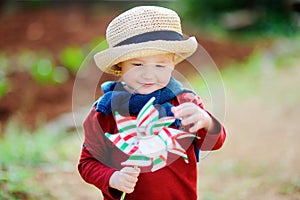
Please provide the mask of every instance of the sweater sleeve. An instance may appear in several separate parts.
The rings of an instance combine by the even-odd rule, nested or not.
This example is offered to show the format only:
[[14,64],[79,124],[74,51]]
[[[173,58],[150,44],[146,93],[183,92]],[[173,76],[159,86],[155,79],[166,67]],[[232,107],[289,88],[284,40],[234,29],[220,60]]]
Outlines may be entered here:
[[225,141],[226,137],[226,133],[225,128],[222,123],[221,124],[217,118],[215,117],[208,111],[204,108],[203,102],[201,98],[199,96],[192,93],[183,93],[177,96],[177,98],[180,104],[186,102],[192,102],[196,104],[201,108],[205,110],[212,118],[217,127],[215,132],[211,133],[208,132],[203,129],[198,130],[196,134],[200,138],[195,140],[195,143],[198,148],[205,151],[216,150],[220,148],[221,148]]
[[120,199],[122,193],[119,191],[109,187],[109,180],[111,176],[116,170],[116,169],[109,167],[106,159],[109,158],[109,153],[101,126],[98,120],[99,113],[92,109],[87,117],[84,122],[84,131],[85,137],[83,146],[78,166],[78,169],[81,176],[86,182],[91,184],[95,186],[100,189],[105,199]]

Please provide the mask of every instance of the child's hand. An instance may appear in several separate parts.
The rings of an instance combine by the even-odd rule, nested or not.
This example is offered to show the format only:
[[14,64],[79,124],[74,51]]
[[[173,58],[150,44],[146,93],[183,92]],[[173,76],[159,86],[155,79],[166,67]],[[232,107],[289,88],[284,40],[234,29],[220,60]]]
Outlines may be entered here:
[[109,186],[116,189],[126,193],[132,193],[134,190],[134,188],[138,179],[137,177],[138,177],[140,173],[140,169],[139,168],[125,167],[119,171],[114,172],[110,178],[109,182]]
[[181,124],[185,126],[190,125],[191,125],[189,132],[195,132],[203,128],[206,130],[208,130],[212,123],[212,119],[208,113],[195,104],[190,102],[185,102],[185,103],[178,105],[180,106],[172,107],[171,110],[174,114],[174,117],[178,118],[182,118]]

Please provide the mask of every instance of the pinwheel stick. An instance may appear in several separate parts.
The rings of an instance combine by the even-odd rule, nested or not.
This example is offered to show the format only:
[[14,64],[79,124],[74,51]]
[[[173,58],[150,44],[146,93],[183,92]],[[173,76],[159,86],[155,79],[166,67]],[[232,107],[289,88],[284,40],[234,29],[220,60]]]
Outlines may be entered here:
[[124,200],[126,195],[126,193],[124,191],[123,193],[120,200]]
[[[126,195],[126,192],[123,192],[123,193],[120,200],[124,200]],[[133,166],[135,167],[133,168],[137,170],[139,168],[137,166]]]

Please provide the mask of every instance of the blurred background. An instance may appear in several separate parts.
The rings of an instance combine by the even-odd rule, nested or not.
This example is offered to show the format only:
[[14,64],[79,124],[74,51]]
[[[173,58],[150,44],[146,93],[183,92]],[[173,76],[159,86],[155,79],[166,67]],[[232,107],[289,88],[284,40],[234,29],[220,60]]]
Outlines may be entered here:
[[[300,133],[299,123],[300,115],[300,52],[300,0],[200,0],[128,1],[123,0],[105,1],[98,0],[88,1],[75,1],[27,0],[25,1],[0,1],[0,179],[0,199],[101,199],[101,194],[98,190],[82,181],[77,172],[77,163],[80,153],[82,141],[73,122],[72,109],[72,92],[77,73],[88,54],[97,46],[98,50],[105,49],[105,30],[109,22],[120,13],[134,6],[141,5],[157,5],[174,9],[181,16],[183,31],[186,35],[194,35],[215,62],[223,81],[226,96],[225,100],[226,110],[224,121],[228,134],[227,141],[221,150],[211,153],[199,163],[199,200],[248,199],[254,200],[281,199],[295,200],[300,199],[300,155],[299,151]],[[193,80],[197,90],[204,98],[209,95],[204,80]],[[99,82],[114,78],[104,74]],[[209,77],[217,79],[215,73]],[[85,67],[95,68],[94,64]]]

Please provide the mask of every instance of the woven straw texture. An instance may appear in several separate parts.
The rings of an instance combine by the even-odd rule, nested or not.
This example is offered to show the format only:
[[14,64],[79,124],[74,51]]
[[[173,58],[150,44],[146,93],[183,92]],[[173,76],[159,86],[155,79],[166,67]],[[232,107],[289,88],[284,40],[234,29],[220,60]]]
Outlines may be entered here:
[[140,7],[136,7],[123,13],[117,17],[113,20],[112,20],[107,29],[106,34],[106,38],[108,43],[111,48],[122,41],[134,36],[137,35],[148,32],[165,30],[178,32],[178,33],[182,34],[181,28],[181,24],[180,19],[176,13],[172,10],[160,7],[148,6],[144,6]]
[[181,25],[179,16],[173,11],[169,9],[155,6],[140,6],[131,9],[121,14],[111,21],[106,31],[106,38],[109,45],[109,48],[103,51],[97,53],[94,57],[96,64],[102,71],[119,76],[121,72],[111,67],[123,61],[140,57],[156,55],[164,53],[175,53],[175,64],[180,62],[195,52],[197,48],[197,42],[195,38],[191,37],[185,40],[179,41],[156,40],[139,43],[129,44],[119,46],[115,46],[125,40],[134,36],[137,36],[141,34],[156,31],[171,31],[176,32],[182,35]]

